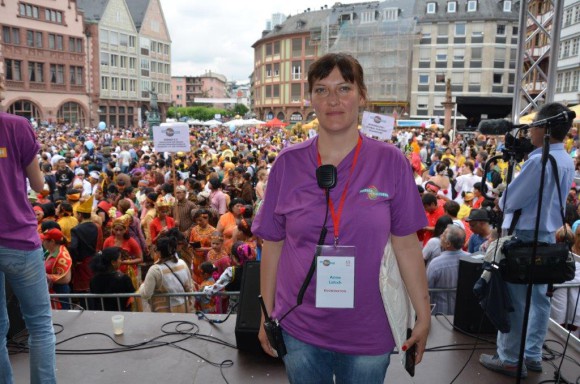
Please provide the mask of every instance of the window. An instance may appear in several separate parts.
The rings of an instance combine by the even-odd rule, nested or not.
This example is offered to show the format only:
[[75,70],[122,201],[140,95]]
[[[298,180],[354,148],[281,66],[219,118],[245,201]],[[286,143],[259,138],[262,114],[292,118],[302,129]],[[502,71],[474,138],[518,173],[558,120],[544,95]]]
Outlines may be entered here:
[[28,30],[27,31],[27,46],[30,47],[34,47],[34,31]]
[[108,44],[108,31],[106,30],[100,30],[99,33],[99,42],[102,44]]
[[579,52],[579,48],[580,38],[573,38],[571,42],[571,56],[573,57],[577,56]]
[[429,74],[424,73],[420,73],[419,76],[419,84],[429,84]]
[[302,71],[301,70],[301,62],[299,61],[296,61],[292,62],[292,80],[300,80]]
[[128,88],[127,85],[128,81],[129,80],[125,78],[121,78],[121,84],[120,82],[121,87],[120,91],[126,92]]
[[[109,77],[105,76],[101,76],[101,89],[104,90],[108,90],[109,88]],[[101,110],[104,108],[100,108]]]
[[561,58],[565,58],[569,57],[570,53],[570,40],[565,40],[567,41],[563,41],[560,48],[560,56]]
[[572,22],[573,8],[568,8],[564,13],[564,26],[568,26],[571,25]]
[[112,45],[117,46],[118,44],[118,33],[113,31],[110,31],[109,34],[109,44]]
[[117,67],[118,65],[118,55],[114,54],[111,54],[110,57],[110,65],[113,67]]
[[278,77],[280,75],[279,71],[280,73],[280,64],[278,63],[274,63],[274,77]]
[[417,97],[417,108],[420,109],[427,109],[428,107],[428,103],[429,97],[424,95],[421,95]]
[[295,38],[293,39],[292,40],[292,57],[300,57],[302,52],[302,39],[300,38]]
[[466,24],[464,23],[458,23],[456,24],[455,25],[455,36],[465,36],[466,34]]
[[432,2],[428,2],[430,3],[427,3],[427,14],[435,14],[436,12],[436,3]]
[[70,84],[73,85],[82,85],[83,83],[83,68],[78,66],[71,66],[69,67],[70,75]]
[[136,36],[129,36],[129,47],[133,47],[132,48],[136,47]]
[[105,52],[101,52],[100,57],[100,64],[108,66],[110,63],[110,54]]
[[51,64],[50,67],[50,82],[53,84],[64,84],[64,65],[60,64]]
[[440,74],[436,74],[436,83],[439,84],[444,84],[446,80],[445,74],[439,73]]
[[130,79],[129,84],[129,88],[130,92],[136,92],[136,80],[134,79]]
[[17,28],[13,28],[5,26],[4,26],[2,30],[2,41],[6,44],[20,45],[20,30]]
[[45,20],[50,22],[62,24],[62,12],[60,11],[49,9],[45,9]]
[[271,64],[267,64],[266,67],[265,72],[266,70],[266,77],[272,77],[272,66]]
[[56,35],[56,49],[62,51],[63,49],[63,36],[61,35]]
[[504,0],[503,7],[503,11],[506,12],[511,12],[512,8],[512,2],[509,0]]
[[506,26],[501,24],[498,24],[496,30],[496,34],[500,36],[505,36],[506,32]]
[[52,34],[49,34],[48,37],[48,41],[49,45],[48,48],[54,50],[56,47],[56,35]]
[[119,45],[123,47],[127,47],[128,45],[128,35],[126,34],[120,33],[119,36]]
[[556,92],[562,92],[563,74],[564,73],[558,73],[557,78],[556,88]]
[[139,39],[140,43],[141,54],[145,55],[149,55],[149,54],[151,43],[150,39],[144,37],[140,37]]
[[23,63],[19,60],[5,59],[5,72],[6,80],[21,81],[22,81],[21,68],[21,64]]
[[136,58],[134,57],[129,57],[129,68],[133,70],[137,69],[136,68]]
[[29,62],[28,64],[29,80],[31,82],[36,82],[40,83],[44,82],[43,69],[43,63],[33,62]]
[[499,85],[503,83],[503,74],[499,73],[494,73],[493,76],[493,84],[495,84]]
[[119,87],[119,78],[117,77],[112,77],[111,80],[111,90],[114,91],[118,91]]
[[150,61],[147,59],[143,59],[142,57],[141,62],[141,69],[148,70],[150,69]]
[[564,75],[564,80],[562,92],[566,92],[570,89],[571,73],[572,72],[565,72]]
[[445,49],[437,49],[436,60],[439,61],[447,61],[447,50]]
[[519,32],[519,27],[517,26],[513,26],[512,29],[512,36],[518,36]]
[[469,75],[469,84],[477,84],[477,85],[481,84],[481,73],[477,72],[470,72]]
[[456,11],[457,6],[457,2],[453,1],[451,1],[447,3],[447,12],[450,13],[455,13]]
[[280,41],[277,41],[273,43],[273,54],[275,55],[279,55],[280,53]]
[[294,83],[292,84],[291,85],[291,98],[292,102],[300,102],[302,98],[301,89],[301,84],[299,83]]
[[20,16],[37,19],[39,19],[39,8],[36,6],[30,4],[20,3],[20,7],[19,10]]
[[464,61],[465,55],[465,49],[461,48],[454,48],[453,53],[453,61]]
[[274,85],[273,85],[272,89],[273,93],[273,97],[276,98],[280,97],[280,85],[278,84]]
[[272,44],[266,44],[266,56],[271,56],[272,54]]
[[471,51],[471,59],[474,60],[481,60],[482,58],[482,48],[473,48],[472,46]]
[[448,24],[438,24],[438,37],[444,37],[448,36],[448,32],[449,26]]
[[467,3],[467,12],[476,12],[477,10],[477,1],[475,0],[469,0]]
[[127,68],[127,56],[120,56],[120,67],[123,68]]
[[431,49],[427,47],[421,47],[419,53],[419,60],[422,61],[430,61],[431,59]]

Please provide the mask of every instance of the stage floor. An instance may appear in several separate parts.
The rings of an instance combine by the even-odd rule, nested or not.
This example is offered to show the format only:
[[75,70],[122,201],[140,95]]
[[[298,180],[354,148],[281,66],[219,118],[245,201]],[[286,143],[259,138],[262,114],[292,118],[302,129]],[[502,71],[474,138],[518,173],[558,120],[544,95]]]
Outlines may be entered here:
[[[71,311],[55,311],[53,316],[57,338],[57,360],[58,380],[59,384],[92,384],[113,383],[124,384],[169,383],[173,384],[200,383],[226,383],[224,376],[228,383],[288,383],[282,363],[263,354],[252,355],[228,346],[209,342],[206,337],[191,338],[173,334],[167,335],[163,332],[175,332],[177,324],[182,321],[195,323],[199,328],[199,335],[213,336],[235,346],[235,315],[223,324],[213,325],[198,319],[196,315],[144,313],[125,313],[125,333],[121,336],[113,336],[111,317],[115,312]],[[452,330],[451,326],[443,316],[436,316],[433,320],[427,347],[432,350],[426,353],[422,363],[416,367],[415,383],[437,384],[450,383],[468,360],[473,349],[474,339]],[[494,346],[488,343],[481,342],[456,383],[514,383],[516,380],[488,371],[478,363],[479,353],[494,353]],[[580,374],[580,347],[576,339],[576,344],[568,348],[567,356],[574,362],[565,359],[562,370],[563,377],[570,382],[576,382]],[[16,383],[29,383],[28,356],[25,352],[11,355]],[[393,355],[385,383],[412,383],[406,377],[397,355]],[[524,383],[530,384],[553,379],[554,369],[550,362],[543,362],[544,373],[530,373]],[[548,333],[547,340],[565,341],[552,324]],[[209,363],[222,363],[229,360],[233,362],[233,366],[220,368]],[[563,348],[554,342],[547,342],[548,346],[560,353]],[[183,332],[189,332],[188,326],[184,323],[177,329]],[[147,342],[144,350],[134,346]],[[560,358],[551,362],[559,366]],[[175,341],[174,345],[162,344]],[[86,354],[92,349],[94,354]]]

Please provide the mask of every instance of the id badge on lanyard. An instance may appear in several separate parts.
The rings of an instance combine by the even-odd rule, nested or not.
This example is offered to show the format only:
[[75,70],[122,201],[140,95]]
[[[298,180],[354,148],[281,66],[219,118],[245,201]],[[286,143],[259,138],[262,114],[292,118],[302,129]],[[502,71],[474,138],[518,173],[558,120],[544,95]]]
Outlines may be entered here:
[[317,277],[316,282],[316,299],[315,304],[317,308],[354,308],[355,259],[356,249],[354,246],[343,246],[325,245],[323,246],[318,246],[317,252],[318,256],[316,262]]

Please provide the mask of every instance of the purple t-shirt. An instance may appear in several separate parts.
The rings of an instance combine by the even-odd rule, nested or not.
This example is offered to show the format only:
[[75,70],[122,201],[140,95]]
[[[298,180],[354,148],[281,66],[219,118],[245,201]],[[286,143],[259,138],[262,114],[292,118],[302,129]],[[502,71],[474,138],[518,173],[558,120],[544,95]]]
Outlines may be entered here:
[[41,244],[37,230],[37,221],[32,207],[27,198],[26,168],[38,153],[40,146],[36,139],[35,134],[29,122],[25,118],[0,112],[0,246],[21,250],[33,250],[39,248]]
[[[281,325],[291,335],[307,343],[342,353],[375,355],[387,353],[395,347],[379,289],[379,271],[384,249],[390,233],[400,237],[413,233],[427,225],[423,207],[408,161],[396,147],[363,136],[358,162],[351,178],[340,223],[339,245],[356,246],[354,309],[316,309],[315,304],[316,273],[306,292],[303,303],[283,320]],[[296,304],[297,295],[311,264],[324,218],[326,206],[324,192],[318,187],[315,174],[317,166],[317,137],[281,151],[270,173],[264,202],[252,226],[253,233],[268,241],[284,241],[277,274],[277,288],[273,316],[278,319]],[[338,166],[338,182],[330,194],[336,208],[347,181],[354,156],[354,149]],[[333,221],[328,218],[326,244],[333,244]]]

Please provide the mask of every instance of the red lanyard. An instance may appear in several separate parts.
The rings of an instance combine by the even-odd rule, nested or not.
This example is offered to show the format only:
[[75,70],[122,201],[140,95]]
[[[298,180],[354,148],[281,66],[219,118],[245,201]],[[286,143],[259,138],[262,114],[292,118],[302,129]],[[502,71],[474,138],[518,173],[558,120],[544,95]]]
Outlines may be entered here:
[[[329,198],[329,204],[331,217],[333,221],[334,231],[334,238],[335,246],[338,242],[339,236],[339,225],[349,184],[352,174],[357,163],[358,157],[362,143],[362,138],[359,136],[352,164],[350,169],[349,176],[346,183],[341,196],[339,204],[338,213],[335,213],[334,205],[332,200],[333,199]],[[320,153],[318,151],[317,161],[318,159],[318,166],[321,166],[322,164]]]

